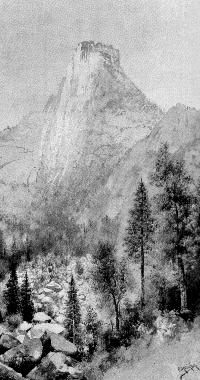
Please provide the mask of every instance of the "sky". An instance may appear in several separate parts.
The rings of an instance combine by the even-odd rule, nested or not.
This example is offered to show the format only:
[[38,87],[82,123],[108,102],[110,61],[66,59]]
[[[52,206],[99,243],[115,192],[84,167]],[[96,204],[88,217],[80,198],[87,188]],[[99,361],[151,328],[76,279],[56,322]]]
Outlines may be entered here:
[[93,40],[112,45],[120,50],[121,64],[128,76],[146,95],[150,99],[157,103],[165,110],[177,103],[182,103],[200,110],[200,0],[14,0],[0,0],[0,129],[17,124],[24,115],[31,111],[41,111],[50,94],[56,91],[59,83],[65,74],[68,63],[78,43],[83,40]]

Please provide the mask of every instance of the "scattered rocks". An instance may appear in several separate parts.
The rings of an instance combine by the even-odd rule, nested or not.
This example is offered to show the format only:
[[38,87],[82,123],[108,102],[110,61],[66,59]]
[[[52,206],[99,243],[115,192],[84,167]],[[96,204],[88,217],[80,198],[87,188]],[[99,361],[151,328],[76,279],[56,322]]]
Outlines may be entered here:
[[51,317],[49,317],[46,313],[42,312],[38,312],[34,314],[33,320],[34,322],[39,323],[51,322]]
[[64,327],[59,324],[55,323],[41,323],[34,326],[29,330],[28,335],[31,339],[36,338],[41,338],[44,334],[46,332],[50,333],[61,334],[65,332],[66,331]]
[[56,333],[51,333],[50,337],[51,343],[51,347],[53,351],[56,351],[65,353],[67,355],[75,355],[77,352],[77,347],[72,343],[65,339],[63,336],[55,334]]
[[33,380],[53,380],[59,378],[63,380],[78,379],[83,379],[83,374],[81,370],[77,367],[75,368],[68,366],[67,361],[67,356],[60,352],[54,353],[50,352],[45,358],[43,358],[39,366],[33,369],[27,376],[28,379]]
[[42,356],[43,349],[41,341],[38,339],[34,339],[30,340],[26,339],[26,342],[15,347],[9,350],[3,355],[0,356],[0,360],[5,364],[11,367],[18,372],[23,373],[21,374],[25,375],[38,363]]

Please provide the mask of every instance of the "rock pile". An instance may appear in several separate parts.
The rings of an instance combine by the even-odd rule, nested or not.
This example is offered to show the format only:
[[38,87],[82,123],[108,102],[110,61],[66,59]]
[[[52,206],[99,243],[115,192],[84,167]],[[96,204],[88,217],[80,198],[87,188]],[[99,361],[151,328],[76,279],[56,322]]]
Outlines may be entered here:
[[0,326],[0,379],[15,380],[23,379],[36,380],[61,380],[86,379],[81,368],[81,364],[78,360],[78,349],[74,344],[65,339],[64,335],[66,331],[62,325],[55,322],[47,315],[43,312],[37,312],[34,316],[33,323],[24,322],[12,333],[3,325]]

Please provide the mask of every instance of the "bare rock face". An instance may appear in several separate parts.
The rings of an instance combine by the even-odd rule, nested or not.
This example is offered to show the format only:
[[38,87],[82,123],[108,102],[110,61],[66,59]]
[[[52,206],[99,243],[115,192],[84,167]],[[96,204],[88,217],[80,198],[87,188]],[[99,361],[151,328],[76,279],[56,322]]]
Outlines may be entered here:
[[136,184],[141,174],[146,182],[154,161],[156,152],[162,142],[168,141],[172,152],[176,152],[184,157],[192,175],[197,176],[199,169],[200,145],[200,112],[196,110],[179,104],[169,110],[166,114],[157,106],[149,101],[145,96],[127,77],[120,65],[119,51],[112,47],[91,41],[85,41],[80,43],[74,53],[56,94],[50,97],[42,113],[34,113],[27,115],[15,128],[8,128],[0,133],[0,141],[1,153],[0,162],[1,176],[0,199],[2,208],[8,216],[15,214],[21,221],[30,213],[31,203],[35,194],[35,183],[41,189],[55,190],[61,184],[68,200],[75,212],[79,211],[85,221],[95,218],[99,220],[106,215],[113,219],[118,214],[122,219],[127,217],[127,206],[132,198]]
[[67,186],[82,185],[92,193],[104,181],[118,161],[136,142],[147,136],[163,115],[160,109],[154,104],[150,103],[141,91],[128,79],[120,66],[119,52],[111,46],[96,44],[90,41],[79,44],[67,69],[66,76],[63,80],[57,96],[50,102],[46,108],[47,113],[54,110],[54,120],[43,130],[42,147],[42,166],[50,184],[55,184],[64,181]]

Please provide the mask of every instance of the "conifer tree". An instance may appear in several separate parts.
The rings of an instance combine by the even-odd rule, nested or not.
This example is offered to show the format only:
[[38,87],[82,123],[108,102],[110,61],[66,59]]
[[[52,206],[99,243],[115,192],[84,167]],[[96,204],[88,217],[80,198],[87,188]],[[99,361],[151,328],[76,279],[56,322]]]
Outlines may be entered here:
[[127,282],[128,276],[127,272],[126,263],[124,260],[118,261],[116,257],[116,254],[114,246],[108,242],[99,242],[98,246],[93,258],[93,266],[92,271],[93,285],[96,291],[101,293],[102,301],[110,303],[114,306],[116,326],[116,330],[119,334],[120,326],[120,305],[123,298],[126,292],[127,288]]
[[128,221],[127,234],[125,238],[125,244],[130,257],[136,262],[140,261],[141,269],[141,306],[143,309],[145,302],[145,255],[150,247],[150,243],[152,239],[153,229],[153,219],[152,219],[150,203],[148,197],[148,193],[144,183],[142,179],[139,183],[135,194],[135,198],[133,208],[129,212],[130,217]]
[[200,253],[200,179],[199,179],[197,184],[196,189],[194,200],[194,203],[191,217],[192,221],[192,226],[191,230],[192,240],[193,240],[191,245],[193,246],[195,253],[196,257],[198,257],[199,259]]
[[19,288],[17,275],[16,268],[16,264],[11,264],[10,275],[9,279],[6,285],[7,289],[5,290],[4,295],[5,300],[7,309],[7,314],[10,315],[15,314],[20,312],[20,292]]
[[75,281],[73,276],[72,274],[68,293],[66,316],[65,326],[67,331],[67,339],[68,339],[75,344],[80,345],[81,343],[80,328],[81,318],[80,307],[78,299],[76,286]]
[[164,244],[163,248],[167,258],[171,258],[177,265],[179,274],[178,279],[180,287],[180,295],[181,311],[187,310],[187,292],[185,270],[184,255],[188,254],[186,242],[189,234],[189,225],[192,201],[193,198],[190,191],[191,178],[187,173],[185,169],[185,165],[184,161],[175,159],[169,152],[168,144],[164,143],[160,148],[157,155],[154,172],[152,176],[152,182],[159,190],[156,199],[159,213],[162,215],[162,221],[163,227],[160,235]]
[[86,332],[88,336],[88,340],[89,344],[88,343],[90,355],[91,354],[93,354],[97,346],[98,342],[99,333],[100,329],[100,321],[98,321],[97,314],[91,306],[89,306],[87,310],[86,321],[85,319]]
[[21,287],[21,310],[22,316],[24,321],[31,322],[33,318],[34,310],[34,306],[33,302],[31,298],[31,289],[29,284],[27,272],[25,274],[24,280]]

